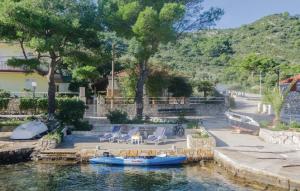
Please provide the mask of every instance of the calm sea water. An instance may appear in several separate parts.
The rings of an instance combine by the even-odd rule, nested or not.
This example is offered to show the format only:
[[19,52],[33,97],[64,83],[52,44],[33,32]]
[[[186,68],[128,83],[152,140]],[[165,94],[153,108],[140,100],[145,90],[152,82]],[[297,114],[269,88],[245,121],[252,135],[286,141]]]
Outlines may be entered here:
[[200,167],[199,165],[188,166],[184,166],[177,168],[151,168],[129,167],[114,167],[102,165],[68,165],[46,164],[39,164],[31,162],[12,165],[0,166],[0,190],[11,191],[95,191],[106,191],[104,190],[121,191],[141,191],[145,190],[156,191],[165,191],[169,190],[180,191],[195,191],[210,190],[214,191],[243,190],[252,190],[227,179],[215,170],[211,168]]

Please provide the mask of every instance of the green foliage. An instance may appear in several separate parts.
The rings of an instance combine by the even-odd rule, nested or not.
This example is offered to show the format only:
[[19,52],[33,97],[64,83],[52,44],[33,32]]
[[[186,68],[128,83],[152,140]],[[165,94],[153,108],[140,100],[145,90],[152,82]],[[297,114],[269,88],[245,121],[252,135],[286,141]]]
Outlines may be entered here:
[[135,97],[135,91],[137,80],[137,75],[133,72],[129,72],[129,76],[124,77],[120,80],[119,81],[122,97],[128,98],[132,98]]
[[[252,87],[259,84],[259,72],[262,71],[262,84],[268,87],[273,87],[277,81],[277,70],[280,69],[280,79],[284,79],[300,72],[300,58],[298,42],[299,38],[300,20],[299,16],[285,16],[281,14],[277,14],[265,17],[249,25],[245,25],[239,28],[233,29],[220,29],[204,31],[196,33],[187,33],[174,44],[172,43],[160,46],[159,51],[155,54],[154,58],[157,63],[163,64],[169,67],[174,71],[190,76],[196,81],[201,81],[206,80],[213,81],[217,80],[223,83],[238,85],[244,89],[248,90]],[[257,91],[257,88],[252,90]]]
[[37,105],[37,99],[31,98],[20,98],[20,102],[19,106],[20,110],[24,111],[31,110],[35,110]]
[[280,117],[281,111],[284,105],[286,98],[288,95],[291,89],[296,82],[297,81],[293,81],[286,90],[285,89],[283,93],[279,87],[275,87],[272,92],[269,90],[265,91],[263,98],[263,101],[267,103],[271,104],[272,107],[274,111],[275,117],[275,122],[278,123],[280,122]]
[[234,98],[230,96],[229,99],[229,106],[232,110],[233,109],[236,107],[235,99]]
[[[0,38],[6,40],[18,42],[25,58],[13,58],[8,60],[8,64],[14,66],[21,67],[29,71],[34,71],[44,75],[48,73],[49,83],[49,92],[55,92],[54,75],[58,70],[62,73],[68,69],[71,70],[85,64],[93,65],[94,58],[104,54],[99,53],[101,48],[99,40],[98,31],[102,30],[101,22],[95,2],[91,0],[68,1],[28,0],[16,1],[10,0],[0,2]],[[49,116],[53,115],[55,111],[55,94],[53,93],[48,95],[49,103],[48,108]],[[26,53],[28,49],[36,53],[29,57]],[[24,103],[24,110],[29,106]],[[81,59],[83,55],[87,55],[85,59]],[[68,62],[72,59],[72,63]]]
[[57,99],[57,117],[63,124],[74,125],[79,121],[83,119],[84,114],[86,107],[83,101],[79,100],[75,98],[60,98],[62,99]]
[[146,88],[147,92],[150,97],[158,97],[162,96],[164,89],[165,91],[168,87],[170,82],[170,77],[168,73],[164,71],[160,71],[154,70],[153,72],[152,70],[146,82]]
[[0,89],[0,98],[10,98],[10,93],[9,92],[2,89]]
[[10,119],[6,119],[4,120],[0,120],[0,127],[6,126],[10,126],[15,127],[24,123],[28,121],[26,120]]
[[83,67],[79,67],[74,70],[73,69],[73,73],[72,75],[75,79],[80,80],[85,80],[90,79],[88,80],[92,81],[98,78],[100,74],[99,73],[96,67],[94,66],[81,66]]
[[60,131],[60,129],[58,129],[53,132],[49,133],[43,137],[43,139],[48,140],[55,140],[58,144],[62,142],[63,138],[63,135]]
[[188,121],[185,117],[185,113],[184,112],[180,112],[178,115],[176,122],[177,123],[184,124],[182,123],[187,123]]
[[192,134],[192,137],[195,138],[209,138],[209,134],[205,131],[201,129],[194,134]]
[[37,107],[39,111],[44,112],[46,112],[48,107],[48,99],[46,98],[38,98],[36,103],[36,107]]
[[170,86],[169,84],[168,91],[173,94],[171,95],[174,97],[189,97],[192,93],[192,87],[187,81],[187,80],[181,77],[173,77],[170,81]]
[[298,122],[294,121],[292,121],[289,125],[290,128],[295,129],[300,129],[300,124]]
[[197,81],[193,84],[195,88],[196,86],[197,91],[199,92],[203,92],[204,97],[207,97],[208,93],[209,93],[213,92],[214,88],[214,84],[209,81]]
[[127,113],[120,110],[112,110],[114,111],[109,111],[108,115],[107,113],[106,116],[108,120],[109,120],[111,124],[124,124],[128,122],[128,115]]
[[81,131],[88,131],[92,130],[93,126],[91,124],[90,125],[88,121],[80,120],[78,121],[74,124],[72,125],[74,125],[74,129],[72,130]]

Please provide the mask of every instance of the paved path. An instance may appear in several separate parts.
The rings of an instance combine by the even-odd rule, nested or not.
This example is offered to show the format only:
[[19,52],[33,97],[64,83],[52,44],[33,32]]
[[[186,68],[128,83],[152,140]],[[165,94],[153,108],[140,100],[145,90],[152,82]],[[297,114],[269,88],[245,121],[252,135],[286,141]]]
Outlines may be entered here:
[[[247,170],[261,174],[265,177],[272,176],[276,176],[280,179],[275,179],[273,184],[291,189],[293,188],[293,182],[300,184],[300,147],[286,146],[266,143],[257,136],[242,134],[236,134],[232,132],[232,129],[227,122],[224,116],[217,116],[205,119],[204,125],[217,140],[217,146],[215,154],[224,159],[228,160],[231,164],[240,169]],[[265,120],[271,120],[273,117],[256,114],[256,111],[258,100],[251,95],[243,98],[236,98],[236,102],[237,108],[232,111],[253,117],[256,121]],[[269,179],[262,179],[260,176],[260,181],[266,183],[271,183]],[[244,173],[245,177],[246,173]],[[299,189],[299,187],[295,186]]]

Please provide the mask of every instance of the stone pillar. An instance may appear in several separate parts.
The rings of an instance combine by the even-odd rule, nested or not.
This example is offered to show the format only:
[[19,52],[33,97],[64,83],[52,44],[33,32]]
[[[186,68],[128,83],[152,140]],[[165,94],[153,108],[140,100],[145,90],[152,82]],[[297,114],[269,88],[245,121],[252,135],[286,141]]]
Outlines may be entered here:
[[97,110],[96,108],[97,112],[97,116],[101,116],[101,107],[104,108],[105,106],[105,101],[104,96],[103,98],[100,94],[97,98]]
[[268,115],[272,115],[273,113],[272,106],[270,105],[268,105],[268,110],[267,108],[268,114]]
[[257,112],[260,113],[262,112],[262,103],[258,103],[257,108]]
[[80,87],[79,90],[79,99],[83,101],[85,104],[86,102],[86,98],[85,91],[85,87]]
[[267,113],[268,109],[267,105],[265,104],[263,104],[262,109],[262,113]]

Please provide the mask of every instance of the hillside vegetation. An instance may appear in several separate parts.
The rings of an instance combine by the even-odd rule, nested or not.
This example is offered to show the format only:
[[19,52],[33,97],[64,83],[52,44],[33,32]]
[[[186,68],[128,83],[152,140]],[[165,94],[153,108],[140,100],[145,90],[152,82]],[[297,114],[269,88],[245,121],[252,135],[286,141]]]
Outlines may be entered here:
[[174,44],[169,43],[168,45],[161,46],[159,52],[153,59],[155,63],[163,63],[175,71],[183,73],[191,78],[195,80],[209,80],[220,81],[245,87],[245,86],[253,88],[258,84],[259,79],[258,75],[262,71],[263,83],[271,86],[275,84],[279,77],[281,79],[294,74],[300,72],[300,16],[292,16],[287,13],[282,13],[265,17],[251,24],[234,29],[213,30],[209,30],[197,33],[186,34]]

